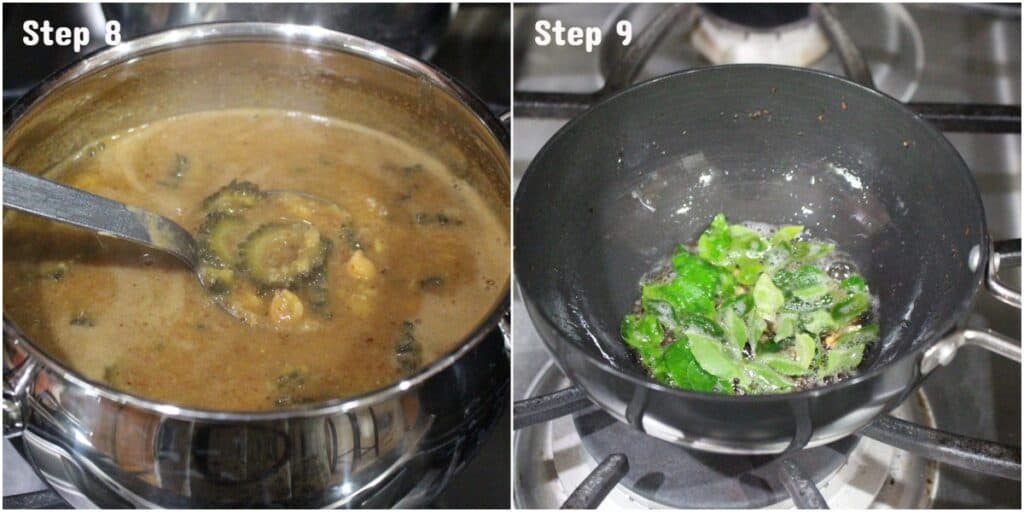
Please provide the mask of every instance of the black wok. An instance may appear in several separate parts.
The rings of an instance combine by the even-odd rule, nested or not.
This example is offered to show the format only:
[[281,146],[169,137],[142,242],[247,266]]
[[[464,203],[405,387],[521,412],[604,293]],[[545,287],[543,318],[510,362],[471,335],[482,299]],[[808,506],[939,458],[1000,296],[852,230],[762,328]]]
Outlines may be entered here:
[[[996,281],[998,262],[1019,261],[1019,240],[991,249],[980,195],[970,171],[944,136],[898,102],[878,92],[822,72],[765,65],[740,65],[697,69],[651,80],[609,98],[567,124],[540,151],[521,181],[515,199],[515,272],[532,321],[561,368],[598,405],[615,417],[654,436],[689,447],[725,453],[776,453],[828,443],[852,434],[904,400],[937,365],[948,363],[962,343],[974,343],[1020,361],[1020,343],[996,334],[963,329],[966,313],[981,282],[989,281],[996,296],[1019,306],[1019,296]],[[733,397],[668,388],[648,378],[618,337],[619,322],[638,298],[640,277],[669,254],[676,243],[693,241],[719,211],[733,220],[805,225],[813,236],[832,239],[855,260],[880,301],[881,340],[870,347],[856,377],[826,387],[779,395]]]

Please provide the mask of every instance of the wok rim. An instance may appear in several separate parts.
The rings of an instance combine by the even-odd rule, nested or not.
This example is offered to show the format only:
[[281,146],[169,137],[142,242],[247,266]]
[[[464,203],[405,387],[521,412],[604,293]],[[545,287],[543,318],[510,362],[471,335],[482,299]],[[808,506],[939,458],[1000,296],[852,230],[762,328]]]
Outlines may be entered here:
[[[880,91],[854,82],[846,78],[819,70],[772,64],[730,64],[697,67],[656,77],[640,82],[606,97],[566,123],[556,131],[534,157],[519,182],[513,204],[513,212],[518,208],[524,184],[528,183],[537,162],[558,143],[559,139],[595,112],[620,98],[667,80],[678,80],[689,75],[742,68],[757,68],[811,76],[827,79],[867,94],[874,101],[886,103],[912,118],[935,143],[952,154],[952,161],[965,172],[974,206],[980,214],[981,228],[978,261],[969,290],[952,313],[937,323],[937,331],[947,334],[935,337],[889,362],[836,383],[793,392],[746,395],[730,395],[695,391],[663,385],[648,377],[639,377],[621,370],[605,359],[594,355],[570,339],[546,311],[533,300],[529,288],[516,276],[517,285],[527,305],[527,311],[532,321],[540,320],[547,327],[559,335],[559,339],[552,341],[542,334],[541,339],[562,368],[562,363],[557,356],[560,347],[566,346],[579,353],[591,364],[608,374],[660,393],[665,393],[681,399],[711,400],[717,402],[744,403],[814,399],[855,386],[878,377],[891,367],[930,348],[954,331],[957,324],[964,316],[973,302],[983,281],[990,255],[990,239],[984,208],[975,178],[961,155],[943,133],[903,103]],[[572,373],[566,372],[572,381],[591,396],[589,388],[571,377]],[[916,364],[917,378],[912,387],[919,385],[923,377]],[[515,252],[513,258],[514,271],[516,261]],[[603,407],[601,402],[593,401]]]
[[[195,24],[161,31],[139,37],[115,46],[108,46],[77,59],[46,77],[13,103],[4,113],[4,136],[41,100],[62,87],[73,86],[77,79],[149,54],[211,44],[253,42],[299,46],[349,54],[400,72],[425,78],[443,94],[447,94],[466,108],[501,147],[507,163],[510,159],[509,132],[479,97],[441,69],[390,47],[353,35],[316,26],[266,22],[225,22]],[[511,307],[512,276],[510,271],[499,296],[485,314],[454,347],[411,375],[385,386],[347,397],[267,410],[220,410],[178,405],[119,390],[86,377],[41,349],[3,312],[4,374],[22,367],[8,368],[7,345],[20,348],[30,356],[21,365],[35,363],[59,374],[62,379],[88,390],[103,398],[162,416],[192,420],[233,422],[268,421],[343,413],[384,402],[416,388],[453,365],[465,355],[484,342]],[[511,168],[509,164],[509,184],[511,188]]]

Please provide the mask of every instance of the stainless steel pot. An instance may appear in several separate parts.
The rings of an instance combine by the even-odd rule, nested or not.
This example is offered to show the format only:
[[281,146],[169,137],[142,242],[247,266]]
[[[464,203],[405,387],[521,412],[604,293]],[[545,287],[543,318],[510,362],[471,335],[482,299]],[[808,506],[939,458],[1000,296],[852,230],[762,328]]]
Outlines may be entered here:
[[[240,506],[416,506],[435,496],[477,446],[508,402],[509,362],[501,338],[489,335],[509,307],[506,281],[504,298],[458,347],[416,374],[389,387],[352,398],[266,412],[240,413],[189,409],[129,395],[88,380],[39,349],[4,315],[4,436],[21,435],[27,457],[49,484],[75,506],[235,507]],[[321,28],[274,24],[246,23],[193,26],[157,34],[102,51],[51,77],[6,113],[4,161],[39,174],[99,136],[172,115],[219,108],[266,107],[303,111],[365,124],[425,148],[476,187],[501,219],[509,218],[508,134],[479,101],[439,71],[384,46]]]

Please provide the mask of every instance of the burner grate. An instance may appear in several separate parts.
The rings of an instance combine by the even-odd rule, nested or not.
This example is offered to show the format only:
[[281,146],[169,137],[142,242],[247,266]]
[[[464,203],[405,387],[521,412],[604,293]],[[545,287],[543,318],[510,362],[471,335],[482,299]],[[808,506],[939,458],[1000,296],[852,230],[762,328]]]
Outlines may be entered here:
[[630,470],[620,481],[627,489],[651,501],[678,508],[731,508],[765,507],[789,499],[786,483],[793,482],[807,486],[817,494],[815,486],[839,470],[860,439],[849,437],[828,445],[801,451],[783,460],[775,456],[756,456],[726,455],[696,451],[648,436],[599,410],[575,414],[573,421],[587,452],[597,460],[605,460],[613,454],[622,454],[628,459]]
[[[1003,105],[968,103],[920,103],[910,102],[905,105],[944,132],[975,133],[998,133],[1019,134],[1021,130],[1021,107],[1017,105]],[[574,93],[528,92],[515,92],[514,110],[516,118],[570,119],[582,113],[606,97],[604,93]]]
[[[578,93],[514,91],[514,110],[516,118],[570,119],[582,113],[598,102],[631,85],[657,47],[669,33],[682,26],[685,33],[696,27],[704,12],[700,6],[683,4],[665,6],[637,35],[627,49],[604,55],[601,66],[604,74],[604,85],[600,90],[590,93]],[[947,132],[982,133],[1008,133],[1019,134],[1021,130],[1021,105],[1003,105],[964,103],[911,103],[906,105],[941,130]],[[812,18],[818,22],[834,48],[843,68],[850,79],[867,87],[875,88],[869,69],[861,54],[838,20],[827,7],[815,4],[809,7]]]
[[[819,508],[826,503],[815,486],[845,463],[846,457],[857,444],[858,439],[851,437],[832,444],[779,457],[763,456],[741,457],[694,452],[645,435],[596,410],[581,388],[572,386],[558,391],[515,402],[513,417],[516,430],[571,414],[585,448],[600,464],[573,493],[571,504],[595,507],[619,482],[634,493],[651,501],[677,507],[728,508],[771,505],[788,496],[799,508]],[[954,466],[1003,478],[1019,480],[1021,476],[1021,448],[945,432],[884,415],[863,430],[864,436],[913,454]],[[699,470],[727,477],[723,479],[701,480]],[[654,482],[650,474],[664,475],[660,482]]]

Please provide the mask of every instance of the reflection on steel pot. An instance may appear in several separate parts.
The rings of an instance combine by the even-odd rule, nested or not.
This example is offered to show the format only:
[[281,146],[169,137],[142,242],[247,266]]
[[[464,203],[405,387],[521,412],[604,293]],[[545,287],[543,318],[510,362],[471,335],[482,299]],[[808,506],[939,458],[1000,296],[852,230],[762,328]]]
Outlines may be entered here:
[[[553,136],[532,162],[519,185],[515,201],[515,269],[527,309],[540,335],[567,375],[596,403],[617,419],[667,441],[704,450],[728,453],[777,453],[829,443],[852,434],[904,400],[933,369],[949,362],[959,346],[968,342],[1020,361],[1020,342],[986,331],[958,330],[982,281],[1001,299],[1019,306],[1020,297],[998,282],[998,266],[1019,265],[1020,242],[990,246],[982,204],[972,174],[943,135],[895,100],[843,79],[815,71],[764,65],[738,65],[698,69],[654,79],[615,95],[574,119]],[[665,387],[649,378],[620,338],[619,322],[634,306],[641,278],[680,243],[693,241],[719,211],[735,221],[804,225],[814,237],[831,239],[853,259],[878,296],[882,339],[870,346],[856,376],[821,388],[778,395],[726,396]]]
[[373,4],[311,4],[289,3],[265,4],[237,3],[182,3],[144,4],[114,3],[101,6],[106,19],[120,21],[125,39],[129,39],[159,31],[191,24],[218,22],[265,22],[310,25],[343,32],[372,40],[403,52],[427,59],[436,49],[437,44],[454,16],[456,4],[435,3]]
[[[38,349],[5,315],[4,324],[4,435],[22,435],[27,458],[71,505],[191,507],[301,506],[418,506],[435,496],[480,443],[506,404],[509,364],[502,340],[494,329],[509,305],[506,297],[456,349],[396,385],[355,397],[254,414],[195,410],[142,399],[87,380]],[[247,23],[187,27],[132,41],[84,59],[43,84],[8,111],[3,161],[39,173],[102,135],[177,114],[224,108],[261,107],[303,111],[365,124],[429,151],[472,185],[502,219],[508,219],[508,134],[476,98],[430,67],[375,43],[319,28]]]

